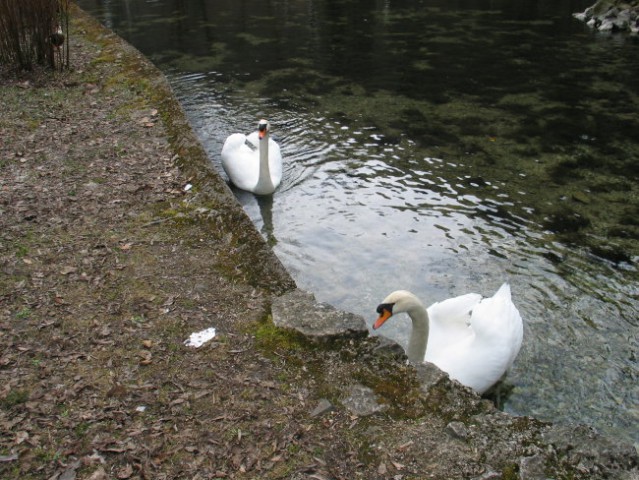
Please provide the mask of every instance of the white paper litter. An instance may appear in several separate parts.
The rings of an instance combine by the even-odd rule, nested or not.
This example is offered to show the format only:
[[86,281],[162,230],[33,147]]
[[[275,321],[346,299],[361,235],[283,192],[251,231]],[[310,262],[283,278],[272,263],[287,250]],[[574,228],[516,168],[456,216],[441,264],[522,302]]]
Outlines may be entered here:
[[216,332],[215,328],[212,327],[207,329],[197,332],[192,333],[188,339],[183,343],[187,346],[197,348],[201,346],[208,341],[215,337]]

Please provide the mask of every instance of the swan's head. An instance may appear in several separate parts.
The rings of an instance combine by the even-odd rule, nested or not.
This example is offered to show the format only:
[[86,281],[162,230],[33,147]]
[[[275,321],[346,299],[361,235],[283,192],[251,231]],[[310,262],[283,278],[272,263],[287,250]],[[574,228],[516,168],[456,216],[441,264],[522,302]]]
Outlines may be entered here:
[[261,139],[265,137],[268,132],[270,128],[270,125],[268,121],[264,119],[261,119],[258,123],[258,130],[259,138]]
[[378,305],[377,312],[379,316],[373,326],[373,329],[378,329],[392,316],[398,313],[408,312],[417,307],[423,308],[423,305],[419,299],[412,293],[404,290],[400,290],[392,293],[385,298],[382,303]]

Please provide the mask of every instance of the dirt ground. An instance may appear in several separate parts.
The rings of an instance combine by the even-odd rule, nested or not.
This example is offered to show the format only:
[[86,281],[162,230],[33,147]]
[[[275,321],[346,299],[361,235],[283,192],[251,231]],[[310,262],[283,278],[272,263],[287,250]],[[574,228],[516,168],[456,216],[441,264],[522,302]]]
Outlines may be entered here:
[[[301,406],[300,395],[280,373],[276,359],[268,359],[255,352],[254,327],[267,318],[269,294],[289,288],[294,284],[256,234],[222,182],[210,173],[192,176],[179,167],[181,150],[188,156],[189,145],[171,143],[165,119],[174,107],[148,82],[158,73],[144,71],[134,51],[121,51],[121,45],[91,24],[77,19],[71,47],[72,72],[16,74],[4,70],[0,92],[3,113],[0,119],[0,342],[3,352],[0,361],[0,478],[196,478],[226,477],[231,471],[274,470],[298,443],[300,424],[291,421],[292,411],[282,399],[282,389]],[[215,326],[218,337],[199,350],[182,345],[192,332]],[[217,182],[219,192],[209,190]]]
[[[0,479],[192,479],[233,478],[298,479],[525,478],[513,454],[535,457],[542,449],[531,440],[542,424],[527,418],[507,420],[486,401],[465,392],[464,403],[450,401],[446,390],[433,390],[425,401],[403,361],[369,356],[376,340],[343,338],[319,346],[274,328],[269,317],[271,296],[293,289],[295,284],[259,236],[220,177],[212,171],[161,75],[130,47],[77,11],[73,21],[70,72],[17,74],[4,69],[0,82],[0,437]],[[388,403],[385,413],[364,417],[339,407],[315,412],[324,399],[338,406],[341,386],[354,380],[374,388]],[[608,472],[563,457],[556,460],[574,478],[600,478],[592,472]],[[467,421],[479,413],[489,413],[509,430],[490,427],[490,441]],[[218,335],[199,349],[183,345],[191,332],[215,326]],[[448,428],[447,443],[439,438]]]

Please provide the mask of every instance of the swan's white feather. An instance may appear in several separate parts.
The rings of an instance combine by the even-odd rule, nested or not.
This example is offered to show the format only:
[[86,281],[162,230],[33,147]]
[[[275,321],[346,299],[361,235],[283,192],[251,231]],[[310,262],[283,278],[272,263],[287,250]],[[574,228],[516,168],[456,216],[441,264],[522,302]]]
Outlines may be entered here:
[[481,300],[481,295],[474,293],[467,294],[445,300],[440,302],[436,302],[427,309],[430,321],[429,326],[429,340],[427,346],[426,354],[429,358],[425,360],[435,363],[432,359],[446,356],[446,352],[450,345],[450,341],[440,341],[435,339],[455,339],[455,343],[459,343],[466,337],[472,337],[474,334],[473,328],[469,328],[472,311]]

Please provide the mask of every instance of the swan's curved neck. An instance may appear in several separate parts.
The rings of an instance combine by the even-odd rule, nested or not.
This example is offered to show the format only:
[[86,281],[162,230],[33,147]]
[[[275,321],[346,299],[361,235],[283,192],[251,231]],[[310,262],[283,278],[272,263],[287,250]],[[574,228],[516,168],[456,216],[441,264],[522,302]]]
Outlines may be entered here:
[[429,320],[427,311],[423,305],[415,305],[409,310],[407,312],[412,321],[412,329],[407,350],[408,359],[413,363],[420,363],[424,361],[429,333]]
[[264,136],[260,139],[259,144],[260,163],[259,172],[258,185],[269,188],[273,188],[269,165],[268,145],[269,141],[269,135],[267,130]]

